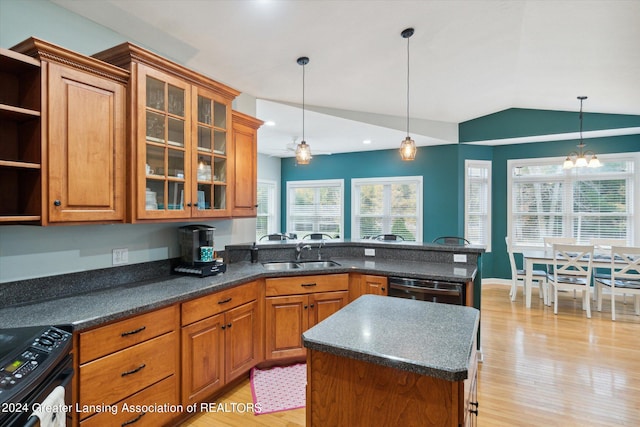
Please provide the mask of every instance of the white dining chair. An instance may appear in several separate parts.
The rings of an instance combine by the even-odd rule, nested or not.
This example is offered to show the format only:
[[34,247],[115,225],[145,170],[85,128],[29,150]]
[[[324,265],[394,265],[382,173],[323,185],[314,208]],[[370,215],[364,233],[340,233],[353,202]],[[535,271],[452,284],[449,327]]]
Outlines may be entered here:
[[582,302],[583,310],[586,310],[587,318],[591,318],[591,303],[590,292],[592,273],[592,265],[594,250],[592,245],[553,244],[552,248],[553,254],[553,263],[552,261],[553,272],[547,275],[547,280],[551,295],[553,296],[554,310],[555,315],[558,311],[558,290],[565,290],[582,291]]
[[[510,238],[506,235],[505,240],[510,263],[512,283],[510,293],[511,301],[516,301],[518,283],[522,283],[523,289],[523,296],[526,296],[527,289],[525,281],[526,279],[526,273],[525,269],[518,269],[511,243]],[[532,273],[533,280],[538,283],[539,293],[540,298],[543,299],[545,306],[548,302],[547,279],[546,281],[547,272],[542,270],[533,270]]]
[[550,249],[552,249],[553,244],[576,244],[577,242],[576,238],[572,237],[543,237],[543,242],[545,250]]
[[[605,256],[610,257],[611,248],[614,246],[627,246],[626,239],[595,238],[590,238],[589,244],[594,245],[594,255],[596,258]],[[595,268],[593,276],[595,280],[599,277],[605,278],[610,278],[610,269],[606,268]],[[593,299],[597,301],[599,289],[594,282],[594,288]],[[623,305],[625,302],[626,295],[623,294]]]
[[610,277],[606,278],[601,276],[595,279],[597,290],[597,307],[598,311],[602,311],[602,299],[604,290],[608,289],[611,296],[611,311],[612,321],[615,321],[615,302],[617,294],[634,296],[635,314],[640,316],[640,247],[613,246],[610,251],[611,261],[611,268]]

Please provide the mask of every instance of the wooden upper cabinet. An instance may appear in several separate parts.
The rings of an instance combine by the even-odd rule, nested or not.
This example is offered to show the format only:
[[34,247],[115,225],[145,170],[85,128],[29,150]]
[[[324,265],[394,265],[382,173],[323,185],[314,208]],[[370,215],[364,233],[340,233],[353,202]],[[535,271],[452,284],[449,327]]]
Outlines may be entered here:
[[257,131],[263,122],[245,114],[236,111],[232,111],[233,133],[234,161],[235,182],[233,200],[232,216],[237,217],[255,217],[257,212]]
[[40,60],[42,88],[41,135],[41,224],[100,222],[123,222],[125,218],[125,196],[126,86],[129,76],[128,72],[117,67],[71,51],[38,39],[30,38],[11,49]]
[[51,62],[48,66],[48,85],[47,96],[49,104],[48,117],[48,205],[49,222],[88,221],[125,221],[125,170],[124,165],[125,143],[125,99],[126,91],[124,85],[91,74]]
[[130,143],[128,166],[131,189],[128,195],[130,210],[129,219],[132,223],[141,220],[182,220],[194,218],[214,218],[231,216],[231,201],[233,184],[233,149],[231,141],[231,102],[240,92],[130,43],[124,43],[94,55],[94,57],[130,71],[129,103],[130,119],[129,125]]

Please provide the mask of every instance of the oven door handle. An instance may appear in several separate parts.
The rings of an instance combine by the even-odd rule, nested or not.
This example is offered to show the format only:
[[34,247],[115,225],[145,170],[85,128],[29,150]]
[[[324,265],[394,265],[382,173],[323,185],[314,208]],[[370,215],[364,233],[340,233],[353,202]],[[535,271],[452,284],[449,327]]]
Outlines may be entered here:
[[[66,388],[70,382],[72,378],[74,373],[72,368],[68,368],[70,369],[66,369],[60,373],[59,378],[60,382],[59,386]],[[36,416],[33,415],[29,417],[23,427],[35,427],[40,426],[40,419]]]
[[461,289],[447,289],[427,287],[415,286],[410,285],[406,284],[401,285],[392,283],[389,286],[390,289],[405,290],[403,291],[409,290],[412,292],[435,294],[455,296],[461,295]]

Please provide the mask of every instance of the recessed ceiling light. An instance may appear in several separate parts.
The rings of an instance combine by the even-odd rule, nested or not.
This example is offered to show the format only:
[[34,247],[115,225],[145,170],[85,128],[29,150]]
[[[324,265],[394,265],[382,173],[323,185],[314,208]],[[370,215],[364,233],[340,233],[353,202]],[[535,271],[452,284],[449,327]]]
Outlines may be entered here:
[[363,144],[371,144],[372,141],[368,139],[364,140],[363,139]]
[[264,124],[267,126],[275,126],[275,122],[273,121],[266,121]]

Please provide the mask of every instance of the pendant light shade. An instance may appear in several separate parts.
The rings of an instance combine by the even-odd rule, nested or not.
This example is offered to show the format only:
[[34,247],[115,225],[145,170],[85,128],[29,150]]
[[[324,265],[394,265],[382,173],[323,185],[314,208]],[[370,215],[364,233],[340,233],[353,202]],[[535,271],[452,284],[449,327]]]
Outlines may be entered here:
[[401,32],[401,36],[407,40],[407,101],[406,105],[407,109],[407,134],[406,138],[402,142],[400,148],[400,153],[402,161],[410,161],[414,160],[417,150],[415,143],[409,135],[409,65],[409,39],[414,33],[414,28],[407,28]]
[[602,166],[594,151],[584,151],[585,144],[584,144],[582,135],[583,123],[583,116],[582,105],[587,96],[578,96],[577,99],[580,100],[580,112],[579,116],[580,126],[580,141],[577,146],[578,150],[568,154],[563,164],[563,169],[571,169],[575,167],[580,168],[585,167],[596,168]]
[[305,117],[305,72],[305,67],[309,62],[309,57],[300,57],[297,59],[297,63],[302,66],[303,70],[302,99],[302,140],[297,146],[295,151],[296,155],[296,160],[297,164],[302,165],[310,164],[309,163],[312,157],[311,152],[310,146],[306,143],[305,138],[305,125],[304,121]]

